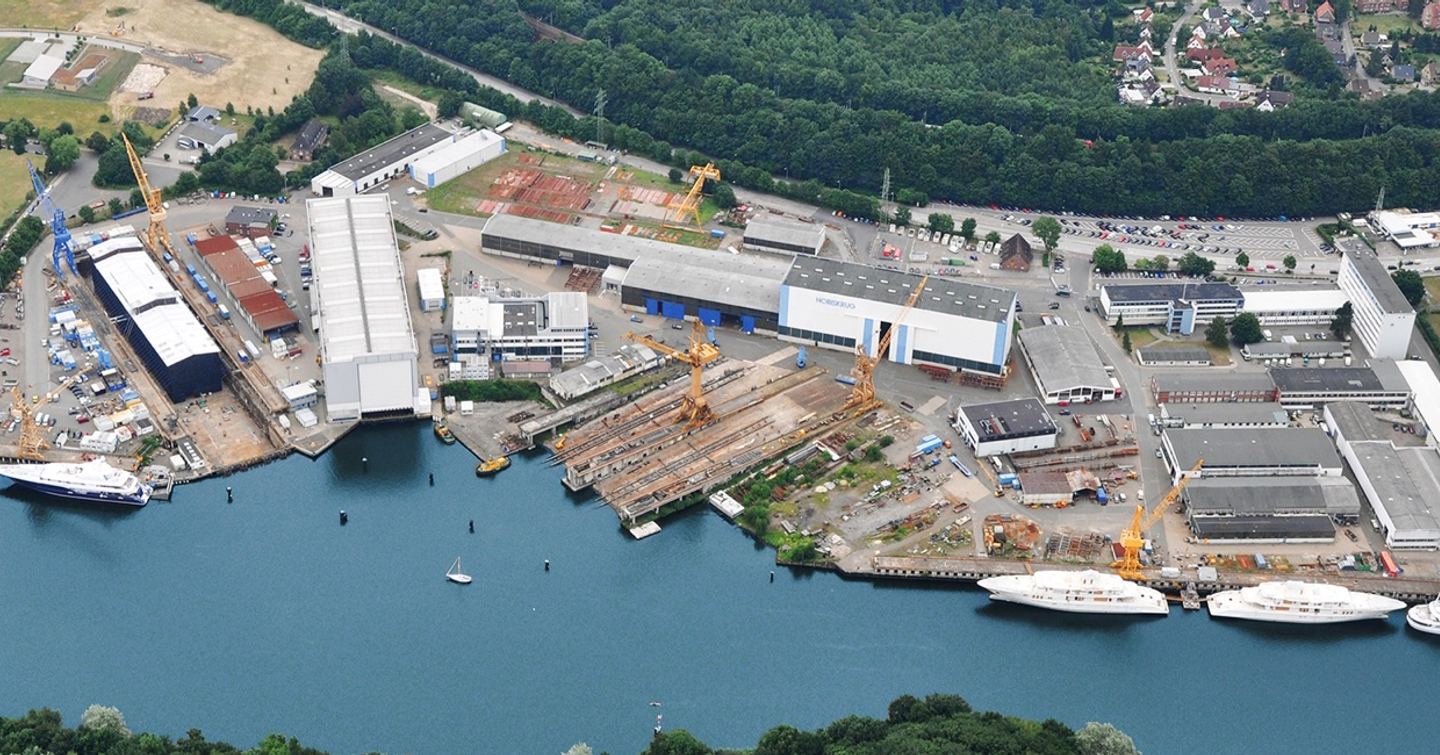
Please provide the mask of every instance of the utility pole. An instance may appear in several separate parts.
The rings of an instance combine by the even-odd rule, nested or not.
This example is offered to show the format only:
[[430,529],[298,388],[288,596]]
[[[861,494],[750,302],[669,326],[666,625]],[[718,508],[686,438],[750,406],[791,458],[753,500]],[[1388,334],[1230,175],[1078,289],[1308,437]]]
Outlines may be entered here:
[[880,192],[880,197],[882,201],[889,201],[891,189],[891,172],[889,167],[885,167],[883,174],[882,185]]
[[597,143],[604,144],[603,132],[604,126],[604,113],[607,102],[607,98],[605,90],[599,89],[595,97],[593,114],[595,115],[597,121],[596,126],[596,139]]
[[1385,194],[1385,187],[1382,185],[1376,201],[1375,210],[1377,213],[1383,209]]

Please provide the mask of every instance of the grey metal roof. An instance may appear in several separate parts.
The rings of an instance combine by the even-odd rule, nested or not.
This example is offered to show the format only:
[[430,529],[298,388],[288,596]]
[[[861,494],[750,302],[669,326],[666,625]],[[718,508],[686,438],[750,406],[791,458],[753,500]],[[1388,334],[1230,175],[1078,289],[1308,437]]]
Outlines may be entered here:
[[203,122],[189,122],[182,126],[179,132],[180,136],[186,137],[212,145],[216,144],[225,137],[237,133],[230,129],[210,123]]
[[328,134],[329,127],[317,119],[312,119],[305,123],[292,145],[292,149],[309,153],[315,150]]
[[1083,328],[1075,326],[1047,325],[1038,327],[1027,327],[1019,332],[1018,338],[1041,384],[1041,389],[1047,393],[1079,387],[1110,387],[1111,383],[1098,352]]
[[358,155],[332,166],[330,170],[352,180],[358,180],[388,165],[394,164],[415,153],[453,137],[452,133],[433,123],[426,123],[367,150]]
[[624,288],[688,298],[779,315],[780,286],[789,268],[789,258],[760,254],[732,254],[681,246],[683,253],[661,255],[645,254],[631,263],[622,284]]
[[1187,424],[1220,424],[1257,423],[1261,422],[1275,424],[1288,425],[1289,415],[1279,402],[1209,402],[1201,403],[1171,402],[1164,405],[1169,416],[1183,420]]
[[1401,446],[1424,445],[1426,441],[1418,436],[1394,431],[1392,420],[1381,417],[1360,402],[1336,401],[1325,404],[1325,408],[1328,413],[1339,436],[1351,443],[1373,441],[1387,442]]
[[1381,392],[1385,391],[1408,392],[1408,386],[1396,369],[1391,381],[1382,380],[1375,370],[1369,367],[1288,367],[1269,369],[1270,378],[1283,395],[1288,394],[1351,392]]
[[1330,516],[1357,515],[1360,511],[1359,496],[1350,481],[1342,477],[1208,477],[1190,482],[1182,496],[1191,515],[1268,515],[1325,514]]
[[1153,378],[1156,390],[1160,392],[1235,392],[1244,393],[1273,390],[1275,386],[1269,375],[1262,372],[1240,372],[1217,375],[1184,372],[1182,373],[1157,373]]
[[1159,283],[1108,285],[1103,287],[1107,296],[1112,302],[1125,303],[1184,301],[1243,300],[1243,294],[1236,287],[1226,283],[1195,282],[1177,282],[1175,283]]
[[824,228],[820,224],[803,222],[767,215],[757,215],[748,222],[744,231],[743,238],[746,243],[763,242],[779,243],[819,250],[824,240]]
[[1196,517],[1191,520],[1191,526],[1197,537],[1212,540],[1223,540],[1249,538],[1280,539],[1310,539],[1333,538],[1335,534],[1335,527],[1329,517],[1322,515],[1293,515],[1289,516],[1208,516]]
[[213,107],[201,105],[197,105],[187,112],[187,120],[198,122],[217,119],[221,116],[221,111]]
[[549,381],[551,388],[568,397],[579,396],[622,374],[658,359],[658,354],[648,347],[638,344],[623,344],[612,354],[591,359],[576,367],[552,376]]
[[237,205],[231,208],[226,217],[226,224],[234,223],[244,225],[257,224],[268,224],[279,216],[277,211],[273,209]]
[[507,302],[502,305],[504,336],[532,336],[538,334],[543,319],[542,302],[538,301],[528,301],[524,302]]
[[1210,353],[1204,348],[1188,346],[1162,346],[1145,347],[1137,350],[1140,360],[1147,363],[1154,363],[1164,361],[1194,362],[1198,361],[1207,363],[1211,361]]
[[618,234],[501,213],[488,218],[482,232],[482,248],[487,245],[487,239],[498,238],[543,245],[567,251],[588,253],[608,257],[615,264],[627,267],[637,259],[647,256],[671,256],[684,255],[687,264],[692,255],[719,255],[725,259],[746,260],[759,260],[777,265],[782,269],[780,278],[789,267],[789,259],[779,255],[736,255],[635,236]]
[[1368,250],[1358,250],[1352,247],[1345,247],[1343,251],[1345,259],[1349,261],[1360,279],[1372,295],[1383,312],[1391,314],[1404,314],[1414,312],[1413,308],[1400,290],[1376,255]]
[[1397,449],[1389,442],[1362,442],[1352,444],[1351,448],[1362,469],[1356,474],[1363,474],[1377,493],[1371,503],[1382,507],[1394,526],[1395,532],[1403,536],[1405,532],[1440,533],[1440,473],[1440,454],[1430,447],[1416,447]]
[[1014,400],[962,406],[960,410],[975,429],[980,442],[1048,434],[1056,432],[1055,424],[1042,403],[1033,397]]
[[[783,282],[789,286],[903,306],[922,278],[918,275],[829,259],[805,256],[796,258]],[[915,305],[915,308],[991,322],[1007,322],[1014,307],[1016,293],[1012,290],[948,278],[930,277]]]
[[1276,342],[1265,342],[1246,345],[1242,351],[1252,357],[1261,358],[1279,358],[1295,356],[1307,356],[1317,357],[1342,355],[1348,348],[1343,342],[1331,340],[1292,343]]
[[1167,429],[1166,436],[1181,469],[1190,469],[1198,459],[1204,459],[1206,468],[1289,467],[1308,467],[1339,468],[1340,459],[1330,438],[1317,428],[1232,428],[1228,429]]

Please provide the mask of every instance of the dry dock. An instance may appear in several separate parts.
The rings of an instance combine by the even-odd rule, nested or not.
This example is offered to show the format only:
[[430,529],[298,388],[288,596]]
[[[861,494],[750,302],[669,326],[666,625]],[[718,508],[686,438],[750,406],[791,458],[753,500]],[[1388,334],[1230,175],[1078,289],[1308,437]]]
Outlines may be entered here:
[[745,470],[776,455],[806,437],[834,424],[848,396],[848,388],[835,382],[828,373],[815,368],[797,371],[730,359],[708,370],[703,393],[719,418],[692,430],[677,421],[687,385],[682,380],[572,431],[557,459],[565,465],[565,484],[574,491],[593,486],[624,523],[631,524],[692,493],[707,492]]

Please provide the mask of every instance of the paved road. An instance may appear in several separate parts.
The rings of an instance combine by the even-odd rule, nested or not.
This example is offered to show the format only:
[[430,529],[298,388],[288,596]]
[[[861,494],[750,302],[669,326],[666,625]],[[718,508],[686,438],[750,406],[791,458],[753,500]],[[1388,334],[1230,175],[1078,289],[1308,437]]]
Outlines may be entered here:
[[1189,88],[1183,75],[1180,71],[1177,60],[1178,33],[1182,26],[1190,26],[1189,22],[1204,4],[1203,0],[1194,0],[1186,9],[1184,14],[1174,24],[1166,41],[1163,55],[1165,68],[1173,85],[1181,95],[1200,100],[1212,105],[1231,100],[1229,96],[1198,92]]

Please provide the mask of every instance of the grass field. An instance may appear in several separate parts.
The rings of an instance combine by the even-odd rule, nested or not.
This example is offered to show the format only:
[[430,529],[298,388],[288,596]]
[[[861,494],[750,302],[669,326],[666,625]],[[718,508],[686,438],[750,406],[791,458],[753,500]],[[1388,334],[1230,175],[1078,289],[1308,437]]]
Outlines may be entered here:
[[29,28],[68,29],[93,8],[91,3],[72,0],[0,0],[0,19],[5,19],[4,26]]
[[1358,37],[1373,26],[1380,33],[1391,36],[1397,31],[1410,30],[1418,33],[1423,31],[1417,22],[1402,14],[1362,14],[1354,17],[1349,25],[1353,35]]
[[112,135],[119,127],[119,122],[99,123],[99,116],[110,113],[108,106],[104,103],[70,95],[42,92],[19,94],[10,91],[0,92],[0,113],[4,113],[6,118],[25,117],[40,128],[54,128],[62,121],[68,121],[82,138],[94,131]]
[[1424,277],[1424,284],[1425,288],[1431,307],[1440,308],[1440,277]]
[[23,157],[9,150],[0,150],[0,219],[7,217],[24,202],[31,188],[31,184]]

